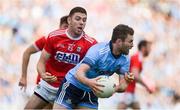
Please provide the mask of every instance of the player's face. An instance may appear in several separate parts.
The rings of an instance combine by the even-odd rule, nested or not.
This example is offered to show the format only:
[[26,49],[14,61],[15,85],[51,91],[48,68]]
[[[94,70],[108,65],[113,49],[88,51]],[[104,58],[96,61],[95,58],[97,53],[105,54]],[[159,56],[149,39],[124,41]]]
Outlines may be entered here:
[[78,12],[79,13],[75,13],[70,17],[69,22],[69,27],[73,34],[77,36],[78,36],[82,33],[84,29],[86,24],[86,20],[87,18],[86,14]]
[[132,35],[128,35],[127,37],[122,43],[121,53],[126,54],[124,55],[128,55],[129,54],[129,50],[133,47],[133,36]]
[[67,29],[68,28],[68,24],[66,23],[62,23],[60,27],[60,29]]
[[144,50],[144,52],[143,56],[146,57],[148,56],[151,50],[151,43],[148,43]]

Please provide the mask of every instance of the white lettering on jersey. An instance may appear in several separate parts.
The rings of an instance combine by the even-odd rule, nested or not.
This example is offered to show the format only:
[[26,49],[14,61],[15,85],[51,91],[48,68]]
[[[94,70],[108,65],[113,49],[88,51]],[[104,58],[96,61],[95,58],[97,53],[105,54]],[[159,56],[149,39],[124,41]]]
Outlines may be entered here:
[[80,59],[80,55],[79,54],[71,53],[67,53],[59,51],[57,51],[55,56],[56,57],[54,58],[60,62],[68,63],[76,65],[78,62],[79,64]]

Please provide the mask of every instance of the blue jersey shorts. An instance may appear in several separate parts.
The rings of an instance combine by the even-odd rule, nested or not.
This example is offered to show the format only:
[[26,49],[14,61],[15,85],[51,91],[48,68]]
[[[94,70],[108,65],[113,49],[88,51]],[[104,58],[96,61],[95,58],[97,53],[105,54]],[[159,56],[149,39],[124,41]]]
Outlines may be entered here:
[[78,107],[84,107],[93,109],[97,109],[98,105],[98,99],[91,90],[91,92],[84,91],[81,89],[80,89],[69,82],[65,79],[62,82],[62,83],[57,93],[56,100],[55,98],[55,103],[56,103],[65,107],[68,109],[74,109]]

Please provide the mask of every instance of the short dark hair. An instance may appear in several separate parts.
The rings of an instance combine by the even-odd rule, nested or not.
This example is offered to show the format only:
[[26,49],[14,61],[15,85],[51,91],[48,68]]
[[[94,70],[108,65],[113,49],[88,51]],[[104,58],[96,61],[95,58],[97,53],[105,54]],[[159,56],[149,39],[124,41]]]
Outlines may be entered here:
[[69,17],[67,15],[60,18],[60,26],[64,23],[68,24],[67,18]]
[[141,40],[138,44],[138,50],[141,50],[142,47],[146,47],[148,43],[151,43],[146,40]]
[[73,14],[78,12],[83,13],[86,15],[87,15],[87,13],[85,9],[81,7],[75,7],[72,9],[71,10],[69,14],[69,16],[72,16]]
[[122,24],[120,24],[116,26],[113,30],[111,41],[114,42],[118,39],[122,39],[123,41],[127,38],[128,34],[133,35],[134,35],[134,30],[130,27],[126,25]]

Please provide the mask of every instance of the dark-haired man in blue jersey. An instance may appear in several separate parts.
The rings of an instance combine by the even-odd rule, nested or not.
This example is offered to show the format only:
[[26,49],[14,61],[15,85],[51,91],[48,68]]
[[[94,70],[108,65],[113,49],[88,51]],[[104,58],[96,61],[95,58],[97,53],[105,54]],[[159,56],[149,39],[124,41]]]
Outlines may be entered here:
[[61,86],[58,91],[54,106],[54,109],[71,109],[84,108],[97,109],[98,105],[97,98],[94,93],[101,92],[102,92],[101,88],[103,85],[98,84],[97,79],[98,81],[100,75],[104,75],[111,76],[115,71],[120,77],[119,76],[120,85],[115,85],[115,91],[118,92],[124,92],[129,82],[133,80],[134,76],[131,72],[129,75],[129,71],[130,61],[128,56],[129,52],[129,51],[133,46],[133,38],[134,30],[130,27],[126,25],[121,24],[116,26],[113,30],[111,41],[106,43],[99,43],[91,47],[88,51],[83,60],[67,73],[65,78]]

